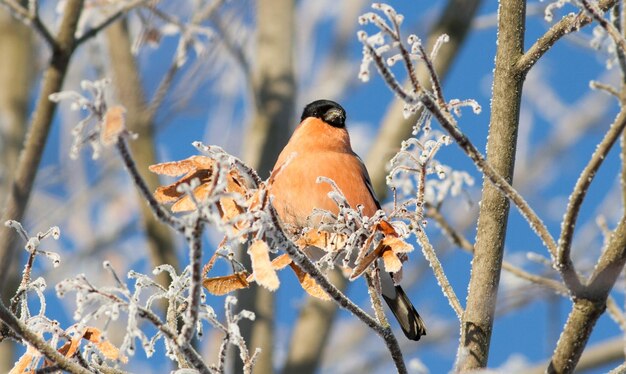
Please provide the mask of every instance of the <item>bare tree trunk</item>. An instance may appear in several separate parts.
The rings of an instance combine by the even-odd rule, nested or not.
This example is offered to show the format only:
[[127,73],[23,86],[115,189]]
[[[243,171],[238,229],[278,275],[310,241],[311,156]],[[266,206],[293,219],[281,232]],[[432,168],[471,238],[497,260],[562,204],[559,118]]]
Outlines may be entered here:
[[[159,185],[158,176],[147,171],[149,165],[157,163],[154,141],[154,110],[147,106],[136,62],[131,50],[131,43],[126,23],[123,19],[109,26],[106,30],[113,74],[117,95],[120,102],[127,109],[126,122],[129,129],[139,135],[138,139],[132,142],[132,151],[139,170],[145,172],[143,176],[148,185],[154,188]],[[146,237],[152,267],[167,263],[177,268],[178,264],[171,232],[168,226],[158,221],[148,205],[144,202],[142,197],[138,195],[142,219],[146,232]],[[164,271],[158,279],[161,284],[167,286],[169,282],[169,276]]]
[[[33,66],[32,30],[20,22],[12,18],[8,12],[0,12],[0,54],[2,58],[0,74],[0,196],[7,196],[9,187],[18,159],[26,131],[26,118],[29,96],[32,82]],[[14,352],[15,345],[8,342],[0,345],[0,372],[9,372],[13,365],[15,359]],[[11,273],[7,275],[8,288],[12,290],[17,288],[19,282],[17,269],[10,267]],[[6,303],[9,295],[3,295]]]
[[[23,218],[46,142],[56,107],[56,103],[49,100],[49,95],[61,90],[63,82],[75,45],[74,37],[79,17],[83,8],[83,0],[68,0],[65,9],[50,62],[44,74],[42,86],[26,138],[24,148],[20,154],[13,182],[10,188],[6,204],[0,222],[4,222],[10,219],[19,221]],[[5,285],[8,270],[15,259],[15,240],[16,236],[13,230],[0,224],[0,284]]]
[[[509,207],[509,200],[484,177],[483,182],[483,192],[480,207],[476,241],[466,308],[462,321],[457,367],[460,372],[486,367],[487,363],[503,254]],[[487,148],[487,160],[496,171],[510,182],[513,175],[522,87],[525,76],[515,68],[515,64],[523,53],[523,45],[525,25],[525,1],[521,0],[500,1],[499,8],[498,36],[492,99],[492,109]]]
[[[288,141],[290,134],[290,124],[296,120],[294,113],[295,89],[293,52],[294,40],[294,0],[260,0],[257,5],[257,37],[256,68],[253,79],[254,102],[256,113],[245,140],[243,155],[246,162],[257,170],[262,177],[267,177],[282,148]],[[251,349],[261,348],[262,352],[254,368],[254,373],[273,373],[274,317],[274,294],[259,286],[239,292],[239,308],[253,311],[257,314],[254,322],[245,320],[240,323],[243,337]],[[250,259],[245,253],[242,257],[243,264],[250,269]],[[241,363],[237,361],[235,372],[241,372]]]

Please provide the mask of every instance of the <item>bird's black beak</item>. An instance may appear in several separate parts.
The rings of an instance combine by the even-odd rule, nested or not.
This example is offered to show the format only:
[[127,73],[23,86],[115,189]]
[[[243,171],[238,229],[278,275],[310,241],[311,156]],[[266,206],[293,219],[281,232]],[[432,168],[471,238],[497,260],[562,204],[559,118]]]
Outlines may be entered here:
[[322,119],[327,123],[333,125],[331,126],[340,127],[344,127],[345,125],[345,120],[346,118],[344,113],[341,109],[337,108],[331,108],[324,114]]

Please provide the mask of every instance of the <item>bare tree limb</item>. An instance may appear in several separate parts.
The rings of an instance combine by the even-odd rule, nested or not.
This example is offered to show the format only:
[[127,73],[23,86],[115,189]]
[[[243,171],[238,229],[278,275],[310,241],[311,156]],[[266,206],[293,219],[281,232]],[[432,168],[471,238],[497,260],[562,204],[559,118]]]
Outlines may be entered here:
[[[472,269],[466,306],[461,328],[461,337],[457,359],[457,370],[466,371],[486,367],[494,318],[496,299],[502,263],[509,207],[509,202],[506,196],[501,193],[499,188],[484,180],[483,186]],[[487,148],[487,159],[494,171],[510,183],[514,168],[519,112],[524,75],[512,67],[511,62],[520,58],[523,52],[523,45],[525,25],[525,1],[501,1],[499,5],[498,37],[492,97],[492,107]]]
[[[65,9],[50,61],[44,76],[41,90],[39,94],[24,147],[20,155],[13,183],[2,216],[1,222],[12,220],[21,221],[27,205],[46,141],[57,104],[48,99],[50,94],[60,91],[75,45],[74,36],[79,18],[83,8],[83,0],[68,0]],[[12,261],[15,256],[14,233],[6,227],[0,227],[0,284],[5,284],[5,278]]]
[[17,335],[26,342],[34,347],[42,354],[57,365],[58,367],[71,373],[90,374],[91,372],[77,363],[72,361],[60,353],[53,347],[52,347],[39,335],[30,329],[14,315],[7,308],[0,299],[0,319]]
[[[592,22],[592,18],[586,12],[582,11],[577,14],[570,14],[564,17],[554,25],[529,48],[527,52],[516,61],[516,69],[523,73],[527,73],[541,57],[559,40],[564,36],[570,33],[577,31],[586,25]],[[600,0],[597,5],[601,10],[605,11],[616,5],[618,0]]]
[[57,48],[59,40],[54,37],[43,23],[37,12],[32,13],[21,5],[15,0],[1,0],[0,4],[6,7],[11,13],[15,17],[21,21],[26,25],[31,27],[41,36],[51,49]]
[[550,363],[548,367],[548,372],[568,373],[573,371],[581,356],[583,350],[597,320],[606,309],[607,297],[626,261],[626,217],[622,219],[614,232],[606,249],[602,255],[587,286],[574,300],[574,304],[558,342]]
[[[585,350],[580,358],[579,363],[576,369],[578,372],[582,372],[620,360],[624,360],[623,339],[621,338],[614,338],[594,345]],[[549,363],[548,362],[542,363],[531,368],[525,369],[525,373],[532,374],[544,374]]]
[[[576,183],[573,191],[569,198],[566,212],[562,224],[562,229],[559,241],[559,248],[557,254],[556,265],[560,268],[568,268],[573,269],[574,266],[570,257],[570,251],[577,218],[583,201],[590,185],[597,171],[603,162],[610,150],[622,133],[626,125],[626,109],[622,108],[620,112],[600,143],[596,148],[590,160],[579,177]],[[560,272],[565,275],[564,280],[569,289],[575,294],[578,290],[580,286],[578,278],[574,271],[569,271],[564,269]],[[574,280],[569,277],[576,277]]]

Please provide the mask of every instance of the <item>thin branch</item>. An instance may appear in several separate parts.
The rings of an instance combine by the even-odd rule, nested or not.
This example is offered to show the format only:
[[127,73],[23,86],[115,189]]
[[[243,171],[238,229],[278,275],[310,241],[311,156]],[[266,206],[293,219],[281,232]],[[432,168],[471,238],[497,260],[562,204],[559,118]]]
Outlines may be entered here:
[[446,276],[442,266],[431,244],[430,243],[426,234],[422,229],[418,229],[415,233],[423,253],[425,257],[428,261],[443,292],[460,321],[461,322],[464,311],[455,293]]
[[17,335],[24,341],[36,348],[43,355],[62,369],[72,373],[90,374],[91,372],[66,357],[60,353],[53,347],[48,344],[40,335],[30,329],[12,313],[10,312],[0,298],[0,319]]
[[198,321],[199,306],[200,302],[202,286],[202,237],[201,239],[203,224],[199,217],[196,217],[193,225],[190,229],[187,239],[190,249],[189,255],[191,264],[191,282],[189,300],[189,306],[187,310],[187,318],[180,334],[180,339],[191,341]]
[[141,194],[145,199],[157,218],[179,232],[184,234],[184,225],[179,219],[174,216],[157,201],[153,196],[143,178],[138,171],[129,150],[124,137],[120,136],[116,144],[119,153],[133,181]]
[[462,133],[448,113],[444,113],[433,100],[431,96],[423,94],[416,99],[407,95],[390,74],[388,69],[380,56],[375,53],[375,50],[370,44],[364,44],[371,54],[381,75],[399,97],[409,103],[421,102],[427,110],[429,110],[458,145],[470,158],[478,169],[508,198],[511,200],[549,250],[552,256],[556,258],[557,250],[556,242],[541,219],[519,193],[519,192],[512,187],[510,183],[495,170],[467,137],[466,135]]
[[369,296],[376,316],[382,327],[389,328],[390,325],[384,311],[382,303],[380,296],[380,284],[376,285],[374,277],[370,272],[365,272],[365,277]]
[[39,16],[38,11],[32,12],[25,8],[14,0],[1,0],[0,4],[4,5],[11,13],[16,18],[28,26],[32,27],[44,40],[53,51],[57,46],[57,41],[44,24]]
[[623,51],[626,51],[626,41],[617,28],[613,24],[603,17],[602,10],[595,4],[590,3],[588,0],[580,0],[583,7],[600,25],[608,34],[612,38],[615,43],[617,47]]
[[[588,16],[584,10],[575,15],[571,14],[564,17],[554,25],[529,48],[527,52],[516,61],[516,69],[523,74],[529,71],[540,58],[559,40],[564,36],[570,33],[577,31],[592,21],[591,17]],[[603,12],[618,4],[618,0],[600,0],[597,5]]]
[[[626,125],[626,108],[622,108],[620,112],[600,143],[595,150],[590,160],[579,177],[571,194],[565,215],[561,226],[562,230],[559,240],[559,245],[556,265],[563,274],[568,274],[572,275],[573,272],[566,271],[561,269],[566,267],[573,268],[570,253],[573,235],[576,224],[577,217],[589,187],[596,173],[610,150],[622,133]],[[564,281],[572,291],[576,290],[575,286],[579,285],[577,278],[573,284],[571,279],[564,277]]]
[[101,31],[110,25],[131,10],[136,7],[149,0],[136,0],[127,4],[102,21],[97,25],[93,27],[76,39],[75,45],[78,46],[91,38],[95,36]]

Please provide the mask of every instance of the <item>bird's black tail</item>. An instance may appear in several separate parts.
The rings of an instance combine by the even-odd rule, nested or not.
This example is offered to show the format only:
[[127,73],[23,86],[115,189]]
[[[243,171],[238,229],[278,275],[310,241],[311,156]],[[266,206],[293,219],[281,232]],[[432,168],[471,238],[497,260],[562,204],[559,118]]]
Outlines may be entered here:
[[399,323],[404,333],[408,339],[418,341],[422,335],[426,335],[426,328],[424,322],[401,287],[399,285],[395,285],[395,295],[387,295],[383,292],[383,297]]

